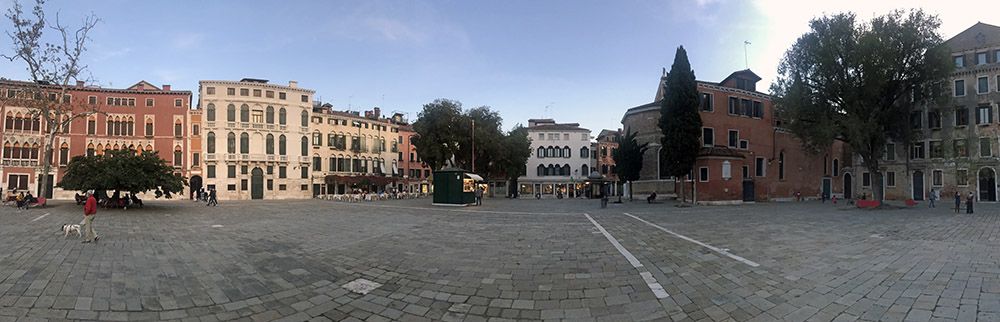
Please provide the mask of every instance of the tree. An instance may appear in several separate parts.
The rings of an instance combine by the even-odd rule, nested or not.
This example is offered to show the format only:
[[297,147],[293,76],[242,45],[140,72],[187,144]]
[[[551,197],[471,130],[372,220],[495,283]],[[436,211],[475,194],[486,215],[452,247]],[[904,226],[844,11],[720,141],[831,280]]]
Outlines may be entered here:
[[502,138],[499,159],[499,170],[501,174],[508,182],[508,195],[515,198],[518,194],[517,183],[517,178],[526,174],[526,164],[531,152],[531,142],[528,136],[527,129],[520,124],[518,124]]
[[629,201],[633,199],[632,181],[640,179],[640,174],[643,164],[643,157],[648,148],[648,143],[638,144],[636,137],[637,132],[632,132],[626,129],[624,137],[620,135],[615,139],[618,144],[618,149],[612,150],[612,157],[615,162],[615,172],[620,179],[629,183]]
[[134,151],[128,150],[107,150],[103,155],[87,156],[75,156],[67,166],[66,172],[58,186],[64,189],[81,191],[88,190],[115,190],[133,193],[143,193],[151,190],[155,191],[158,198],[161,194],[170,199],[172,194],[181,192],[186,184],[185,178],[179,174],[153,151],[144,151],[138,154]]
[[464,134],[458,132],[458,125],[461,121],[461,102],[444,99],[438,99],[433,102],[424,105],[422,111],[413,125],[414,130],[417,134],[413,141],[414,145],[420,153],[421,159],[433,170],[438,170],[449,164],[457,151],[459,142],[458,137]]
[[[470,170],[479,174],[485,178],[493,178],[502,172],[502,165],[498,163],[502,156],[502,145],[504,134],[501,129],[502,119],[498,112],[492,110],[487,106],[483,106],[464,111],[455,127],[457,131],[456,135],[458,148],[455,155],[454,160],[457,167]],[[476,158],[473,166],[473,156]]]
[[[88,34],[101,20],[92,14],[84,18],[80,27],[74,28],[62,24],[57,14],[55,20],[46,20],[44,9],[44,0],[37,0],[30,14],[26,13],[19,2],[15,1],[5,16],[11,21],[13,29],[6,33],[12,42],[13,54],[2,54],[3,58],[24,63],[32,83],[16,89],[20,92],[13,98],[3,102],[5,106],[18,106],[27,109],[32,119],[39,119],[45,135],[42,146],[43,153],[39,185],[39,195],[48,186],[55,140],[58,133],[76,119],[85,118],[98,112],[97,105],[86,104],[85,97],[71,97],[68,93],[71,82],[86,81],[84,73],[88,67],[82,63],[82,56],[90,39]],[[47,39],[45,30],[54,31],[57,36]]]
[[[953,67],[949,60],[949,53],[937,31],[940,25],[939,19],[920,10],[904,11],[898,10],[860,24],[853,13],[844,13],[814,19],[810,23],[811,30],[800,37],[786,53],[779,66],[779,75],[772,87],[776,105],[789,130],[801,139],[808,150],[817,151],[828,149],[835,139],[841,140],[860,156],[864,165],[873,176],[873,198],[881,201],[883,192],[880,159],[890,138],[898,140],[909,140],[916,136],[910,134],[909,113],[916,104],[938,102],[943,99],[945,81]],[[909,147],[908,142],[900,142]]]
[[668,153],[658,156],[663,158],[661,165],[665,173],[676,178],[681,178],[680,192],[681,202],[685,201],[684,192],[684,178],[690,173],[701,150],[701,144],[700,140],[702,123],[698,110],[699,102],[699,97],[695,75],[690,66],[685,49],[681,45],[676,52],[674,62],[666,79],[664,97],[661,103],[659,126],[663,134],[661,140],[662,150]]

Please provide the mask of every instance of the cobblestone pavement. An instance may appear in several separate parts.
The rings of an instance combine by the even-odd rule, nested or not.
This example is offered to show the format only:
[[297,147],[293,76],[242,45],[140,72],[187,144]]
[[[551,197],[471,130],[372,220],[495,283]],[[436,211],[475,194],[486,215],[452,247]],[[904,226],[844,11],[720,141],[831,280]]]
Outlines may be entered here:
[[[100,211],[95,223],[102,240],[97,244],[85,244],[56,232],[62,223],[79,223],[81,210],[70,202],[28,211],[0,208],[0,321],[70,320],[289,321],[501,321],[510,320],[625,321],[632,320],[697,321],[1000,321],[1000,205],[982,204],[975,215],[956,215],[945,207],[871,211],[815,202],[681,208],[668,204],[625,203],[600,209],[594,200],[521,200],[487,199],[483,207],[453,208],[430,207],[425,199],[356,204],[320,201],[225,202],[213,209],[191,201],[149,201],[146,210]],[[374,289],[351,291],[344,286],[361,279],[372,282]]]

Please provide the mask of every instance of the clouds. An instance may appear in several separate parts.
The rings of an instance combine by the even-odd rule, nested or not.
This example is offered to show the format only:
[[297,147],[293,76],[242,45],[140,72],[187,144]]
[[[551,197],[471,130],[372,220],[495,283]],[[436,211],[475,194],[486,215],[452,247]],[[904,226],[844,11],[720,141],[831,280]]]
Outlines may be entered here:
[[469,49],[471,42],[466,31],[459,25],[453,22],[449,17],[429,3],[421,1],[398,2],[370,1],[346,11],[345,15],[334,18],[328,25],[329,32],[336,37],[349,39],[362,42],[373,42],[401,46],[416,46],[420,47],[446,43],[460,48]]
[[199,49],[205,41],[206,37],[205,35],[201,33],[186,32],[184,33],[175,34],[171,38],[170,43],[172,48],[178,50],[187,51],[185,50]]

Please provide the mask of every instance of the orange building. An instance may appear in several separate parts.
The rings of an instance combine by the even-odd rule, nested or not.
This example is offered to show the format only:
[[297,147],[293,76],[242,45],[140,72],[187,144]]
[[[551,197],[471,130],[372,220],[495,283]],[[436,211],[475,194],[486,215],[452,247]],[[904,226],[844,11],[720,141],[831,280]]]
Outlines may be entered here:
[[[54,188],[54,184],[60,180],[70,159],[74,156],[102,154],[105,150],[128,149],[139,151],[153,150],[184,176],[188,176],[192,161],[186,159],[189,149],[188,137],[192,134],[188,117],[192,95],[190,91],[173,91],[168,84],[158,87],[143,80],[127,88],[119,89],[86,86],[82,81],[68,89],[63,101],[75,106],[74,112],[81,112],[95,106],[101,113],[75,120],[58,135],[54,144],[51,177],[48,187],[38,187],[41,169],[41,157],[44,153],[45,130],[38,119],[29,117],[30,108],[7,104],[0,111],[5,120],[1,138],[4,145],[0,171],[0,181],[6,192],[31,190],[35,195],[59,199],[71,199],[75,192]],[[1,80],[0,93],[4,97],[17,97],[18,93],[36,89],[36,85],[28,82]],[[42,91],[60,92],[63,87],[52,85],[40,85]]]
[[[400,167],[399,171],[402,175],[404,179],[402,184],[398,187],[401,191],[418,193],[430,193],[432,182],[432,172],[430,168],[420,160],[416,147],[413,143],[413,139],[417,136],[411,125],[406,124],[399,126],[399,137],[400,147],[399,152]],[[401,115],[397,115],[392,118],[396,120],[401,119]]]

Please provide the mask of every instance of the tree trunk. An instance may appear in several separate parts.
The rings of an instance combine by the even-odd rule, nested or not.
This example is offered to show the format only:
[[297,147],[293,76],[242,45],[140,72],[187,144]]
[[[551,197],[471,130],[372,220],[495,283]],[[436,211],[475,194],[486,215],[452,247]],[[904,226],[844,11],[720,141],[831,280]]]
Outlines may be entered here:
[[686,201],[686,197],[684,193],[685,190],[684,189],[685,183],[683,178],[681,178],[680,181],[680,200],[681,204],[685,203]]
[[629,200],[630,202],[633,201],[633,195],[634,191],[631,179],[629,182],[628,180],[629,188]]
[[43,154],[41,178],[38,182],[38,195],[48,198],[50,197],[45,195],[46,189],[49,183],[49,178],[48,176],[51,171],[51,164],[53,152],[53,147],[57,132],[60,126],[50,126],[49,133],[47,133],[47,137],[43,147],[44,152]]

